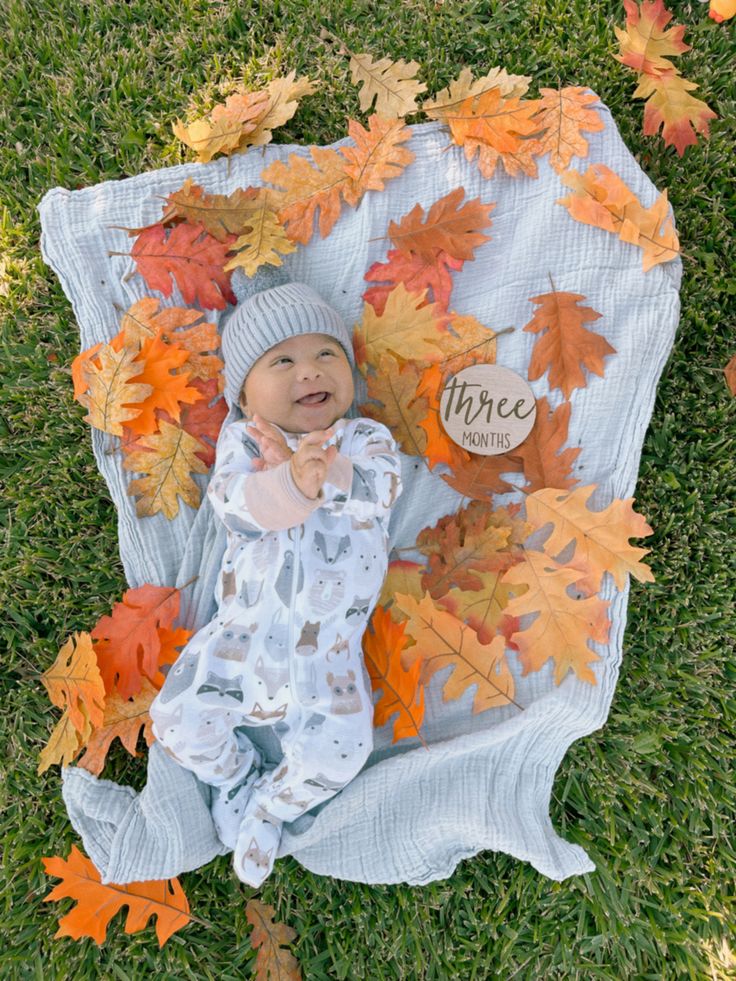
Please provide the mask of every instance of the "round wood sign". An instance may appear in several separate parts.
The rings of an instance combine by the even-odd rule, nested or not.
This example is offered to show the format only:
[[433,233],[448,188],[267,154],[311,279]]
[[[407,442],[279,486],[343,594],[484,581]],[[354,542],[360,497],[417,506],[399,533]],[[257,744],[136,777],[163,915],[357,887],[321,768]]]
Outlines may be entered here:
[[497,455],[505,453],[522,443],[531,431],[536,417],[536,402],[532,390],[522,377],[510,369],[493,364],[482,363],[466,367],[450,378],[440,395],[440,419],[443,427],[451,439],[469,452],[484,455]]

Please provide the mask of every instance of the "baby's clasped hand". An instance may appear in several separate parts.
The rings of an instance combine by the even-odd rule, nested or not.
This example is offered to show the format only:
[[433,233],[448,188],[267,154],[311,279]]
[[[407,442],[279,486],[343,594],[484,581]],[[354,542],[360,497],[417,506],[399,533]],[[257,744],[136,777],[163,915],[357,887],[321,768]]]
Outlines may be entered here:
[[336,445],[328,445],[326,449],[322,445],[334,435],[334,426],[323,430],[316,430],[303,436],[297,449],[290,459],[291,472],[297,486],[304,495],[312,499],[316,499],[324,482],[327,471],[338,451]]

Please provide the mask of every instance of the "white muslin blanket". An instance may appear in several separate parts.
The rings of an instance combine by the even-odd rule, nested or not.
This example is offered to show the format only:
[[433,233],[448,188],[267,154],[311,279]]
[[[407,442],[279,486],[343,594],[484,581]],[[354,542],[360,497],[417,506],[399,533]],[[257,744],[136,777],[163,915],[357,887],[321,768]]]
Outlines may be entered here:
[[[495,202],[489,238],[454,277],[450,308],[498,330],[512,324],[516,329],[499,340],[497,362],[526,377],[536,336],[522,330],[535,312],[530,298],[554,289],[582,294],[586,305],[603,314],[593,328],[612,344],[617,354],[606,358],[604,378],[588,373],[586,387],[573,390],[568,446],[582,447],[572,470],[579,483],[599,485],[588,505],[597,509],[634,494],[642,445],[651,416],[658,380],[672,347],[679,320],[680,258],[643,272],[641,250],[602,230],[576,221],[556,200],[570,193],[545,158],[538,159],[539,178],[508,177],[500,165],[489,181],[451,140],[447,126],[435,121],[411,126],[414,161],[382,191],[368,191],[354,209],[347,205],[327,238],[318,235],[283,260],[291,278],[309,283],[341,312],[350,329],[362,319],[365,273],[373,262],[387,260],[387,227],[418,203],[425,209],[458,186],[483,203]],[[583,848],[557,836],[548,811],[555,773],[570,744],[604,725],[620,671],[629,586],[619,592],[607,573],[599,596],[610,601],[610,642],[593,646],[602,659],[591,665],[598,684],[579,682],[572,672],[555,686],[552,661],[523,678],[514,653],[508,655],[522,712],[513,705],[472,714],[473,685],[457,701],[443,702],[441,690],[452,667],[436,674],[427,688],[424,734],[429,750],[415,738],[392,743],[393,719],[375,732],[375,748],[362,772],[337,795],[285,827],[278,856],[291,855],[312,872],[360,882],[421,884],[450,876],[460,860],[487,849],[507,852],[556,881],[596,868]],[[134,239],[110,226],[144,227],[162,215],[162,196],[180,188],[187,177],[214,194],[263,183],[259,175],[270,162],[308,153],[307,146],[270,144],[228,158],[167,168],[74,191],[55,186],[40,201],[42,256],[59,277],[80,331],[80,350],[111,339],[119,328],[119,312],[151,294],[130,257],[107,254],[130,251]],[[71,821],[106,883],[168,878],[198,867],[228,850],[217,840],[209,812],[210,790],[152,744],[148,759],[148,782],[141,793],[73,766],[62,767],[62,795]],[[135,501],[125,490],[135,475],[123,469],[121,452],[105,453],[118,439],[92,429],[94,455],[118,511],[119,548],[128,584],[181,585],[197,577],[183,592],[179,625],[195,631],[215,614],[214,587],[226,536],[204,493],[208,475],[196,475],[203,499],[198,512],[182,503],[176,518],[136,517]],[[418,458],[402,455],[403,490],[389,526],[391,546],[413,549],[419,532],[470,502],[443,482],[444,463],[432,471]],[[581,172],[597,161],[613,169],[648,208],[658,193],[625,146],[607,107],[597,104],[605,129],[587,135],[590,155],[571,164]],[[247,732],[273,766],[278,761],[279,741],[267,728]],[[553,409],[563,398],[545,376],[529,383],[536,397],[547,396]],[[367,400],[364,379],[356,374],[356,405]],[[206,313],[220,328],[232,307]],[[185,305],[176,287],[165,304]],[[590,797],[587,805],[594,816],[599,803]],[[414,549],[402,557],[425,561]],[[347,137],[331,147],[353,145]]]

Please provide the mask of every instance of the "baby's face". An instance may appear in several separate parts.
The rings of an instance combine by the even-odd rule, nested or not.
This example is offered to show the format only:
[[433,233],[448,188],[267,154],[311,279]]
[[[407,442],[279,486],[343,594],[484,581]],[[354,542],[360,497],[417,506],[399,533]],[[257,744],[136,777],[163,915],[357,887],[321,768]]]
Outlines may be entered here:
[[[248,373],[240,398],[241,408],[245,416],[252,419],[255,413],[290,433],[303,433],[327,428],[349,410],[355,396],[351,366],[346,354],[339,342],[327,334],[309,333],[287,338],[272,348],[258,359]],[[299,399],[312,392],[328,392],[328,397],[323,403],[313,404],[300,403]]]

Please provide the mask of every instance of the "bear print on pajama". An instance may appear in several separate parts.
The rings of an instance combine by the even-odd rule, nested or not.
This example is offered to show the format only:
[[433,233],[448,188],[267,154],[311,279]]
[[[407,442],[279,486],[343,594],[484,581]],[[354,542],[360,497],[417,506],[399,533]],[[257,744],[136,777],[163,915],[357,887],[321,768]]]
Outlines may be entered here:
[[[245,790],[264,820],[291,821],[339,791],[361,770],[373,747],[373,698],[362,654],[362,637],[382,589],[388,565],[388,528],[391,510],[402,490],[400,455],[387,427],[364,417],[336,421],[338,454],[315,501],[304,496],[294,482],[287,462],[263,472],[252,467],[260,452],[243,419],[229,424],[219,435],[215,465],[207,490],[212,507],[227,529],[227,544],[216,589],[217,615],[190,638],[150,708],[154,735],[169,755],[217,790],[221,808],[241,806]],[[241,727],[272,726],[280,738],[284,757],[275,769],[260,772],[260,755]],[[293,451],[301,438],[278,428]]]

